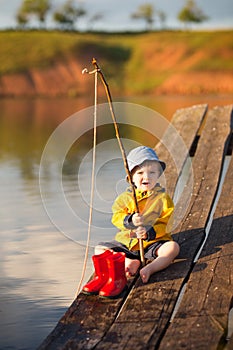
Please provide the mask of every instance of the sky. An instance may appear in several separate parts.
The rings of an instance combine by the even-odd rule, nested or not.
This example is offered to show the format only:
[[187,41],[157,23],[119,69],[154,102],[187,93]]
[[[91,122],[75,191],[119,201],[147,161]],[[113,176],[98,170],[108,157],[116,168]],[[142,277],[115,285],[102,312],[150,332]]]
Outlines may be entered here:
[[[172,29],[182,28],[182,24],[177,19],[177,15],[187,1],[183,0],[119,0],[115,1],[107,0],[80,0],[76,2],[83,5],[88,15],[78,20],[76,29],[85,30],[92,28],[98,30],[114,31],[135,30],[142,30],[146,27],[144,21],[140,20],[134,20],[130,18],[132,13],[136,11],[139,6],[146,3],[152,4],[155,9],[163,11],[166,15],[166,19],[165,24],[167,28]],[[193,26],[194,29],[220,29],[233,28],[233,0],[196,0],[195,2],[209,19],[203,23]],[[16,27],[15,15],[23,0],[0,0],[0,29],[12,28]],[[91,26],[90,22],[90,18],[97,13],[102,13],[102,19],[97,21]],[[59,5],[64,4],[65,0],[51,0],[54,9],[58,9]],[[47,21],[47,27],[49,28],[56,27],[51,17],[48,16]],[[154,29],[159,28],[159,21],[154,22]],[[33,25],[37,25],[35,21]]]

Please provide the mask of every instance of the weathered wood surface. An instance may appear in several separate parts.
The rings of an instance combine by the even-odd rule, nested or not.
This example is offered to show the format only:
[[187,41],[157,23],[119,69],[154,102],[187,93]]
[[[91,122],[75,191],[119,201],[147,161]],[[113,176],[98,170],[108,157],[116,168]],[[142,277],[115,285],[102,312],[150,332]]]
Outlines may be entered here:
[[207,105],[198,105],[187,108],[177,110],[173,117],[172,122],[167,129],[160,142],[156,147],[156,151],[159,157],[164,160],[167,166],[165,173],[166,179],[166,188],[171,197],[173,197],[177,181],[180,175],[186,160],[194,145],[198,137],[199,130],[207,111]]
[[[140,278],[129,281],[129,287],[128,294],[123,298],[115,300],[106,301],[96,297],[87,297],[81,294],[77,298],[54,330],[43,343],[39,349],[150,349],[160,348],[159,344],[166,341],[166,335],[169,334],[171,316],[181,289],[185,281],[188,280],[192,271],[194,258],[205,237],[205,229],[211,207],[213,203],[222,166],[222,161],[226,148],[226,144],[230,131],[232,106],[215,108],[209,112],[198,143],[193,162],[193,171],[194,179],[191,200],[188,204],[188,213],[176,230],[175,239],[181,244],[181,254],[171,267],[152,276],[148,284],[143,285]],[[185,128],[179,127],[183,139],[188,134],[190,138],[185,140],[186,147],[189,151],[198,132],[205,113],[205,106],[199,106],[195,112],[196,124],[192,125],[190,134],[188,130],[188,118],[191,113],[187,113],[181,125],[185,123]],[[167,169],[173,173],[173,180],[168,184],[173,192],[177,177],[172,169]],[[187,155],[182,153],[179,167],[182,168]],[[164,152],[163,160],[167,161],[170,157],[169,153]],[[185,321],[182,330],[186,331],[187,325]],[[189,190],[189,182],[184,189]],[[176,345],[178,339],[173,335]],[[158,149],[162,149],[164,145],[159,145]],[[172,324],[178,316],[178,311]],[[166,344],[170,344],[169,337]],[[180,349],[175,347],[173,342],[173,349]],[[161,345],[161,349],[167,348]],[[201,262],[199,268],[203,267]]]
[[226,343],[228,324],[228,314],[233,305],[233,206],[233,160],[232,158],[229,167],[222,190],[221,195],[213,219],[210,231],[206,242],[199,258],[193,269],[187,284],[185,292],[176,315],[167,330],[160,345],[161,349],[203,349],[208,348],[208,350],[215,349],[222,349]]

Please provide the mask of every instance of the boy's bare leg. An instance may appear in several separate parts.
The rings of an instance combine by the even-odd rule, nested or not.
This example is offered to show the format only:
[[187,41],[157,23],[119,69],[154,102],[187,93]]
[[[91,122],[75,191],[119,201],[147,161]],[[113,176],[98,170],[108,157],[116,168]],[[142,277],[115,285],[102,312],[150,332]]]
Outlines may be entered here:
[[165,243],[156,251],[157,257],[157,258],[152,261],[152,262],[145,266],[140,270],[140,275],[143,283],[147,283],[151,275],[156,272],[164,269],[170,265],[178,254],[179,254],[179,246],[176,242],[172,241],[170,241]]
[[126,277],[130,277],[135,275],[138,270],[140,266],[140,261],[136,259],[133,259],[125,258],[125,267]]

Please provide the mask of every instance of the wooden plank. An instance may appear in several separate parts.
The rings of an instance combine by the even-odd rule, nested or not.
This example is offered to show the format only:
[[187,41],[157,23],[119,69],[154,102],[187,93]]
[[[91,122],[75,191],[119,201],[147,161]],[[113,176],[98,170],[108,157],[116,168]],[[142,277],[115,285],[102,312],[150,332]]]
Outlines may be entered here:
[[167,165],[165,173],[166,179],[166,188],[171,197],[173,197],[175,189],[176,184],[193,144],[195,141],[202,123],[207,111],[207,105],[203,104],[177,110],[173,117],[172,122],[166,131],[160,143],[156,147],[156,151],[159,157],[164,160]]
[[169,327],[161,344],[161,348],[172,349],[176,346],[186,349],[204,349],[207,343],[209,349],[218,349],[223,348],[226,344],[229,311],[232,307],[233,297],[233,218],[233,159],[232,157],[224,183],[219,201],[215,212],[212,224],[206,243],[198,261],[193,270],[189,280],[181,303],[178,311],[173,321]]
[[[97,296],[89,297],[80,294],[73,303],[55,328],[45,340],[39,348],[40,350],[45,349],[63,349],[68,347],[75,349],[92,349],[102,338],[111,326],[117,316],[120,309],[126,298],[107,301],[101,299]],[[176,111],[172,122],[176,129],[180,127],[180,133],[186,144],[187,150],[191,147],[206,111],[206,105],[202,105]],[[172,168],[174,183],[170,182],[170,188],[175,187],[176,176]],[[183,164],[188,153],[184,153],[181,158],[181,163]],[[129,292],[133,282],[133,278],[129,282]],[[169,155],[166,150],[165,161],[167,161]],[[161,150],[163,146],[157,147]],[[192,128],[187,128],[188,124]],[[171,134],[169,131],[170,139],[171,141]]]
[[[181,244],[185,244],[187,234],[186,231],[193,229],[202,231],[205,226],[212,204],[213,198],[216,191],[221,170],[223,158],[227,150],[225,149],[226,145],[229,141],[228,138],[231,133],[231,120],[232,106],[225,106],[223,107],[217,107],[209,111],[207,119],[200,138],[192,165],[194,177],[193,182],[192,199],[189,205],[189,213],[177,228],[175,233],[179,232],[179,236],[177,236],[177,241]],[[191,182],[188,182],[185,188],[185,191],[190,191]],[[192,239],[192,238],[189,234],[189,238]]]
[[[96,349],[107,349],[112,348],[111,339],[114,339],[114,349],[152,349],[158,346],[167,327],[180,290],[185,279],[189,274],[196,252],[204,237],[204,230],[215,194],[216,189],[221,168],[222,158],[224,151],[224,145],[230,131],[230,109],[224,107],[215,109],[210,111],[199,142],[193,163],[194,175],[194,184],[193,193],[188,216],[181,224],[177,238],[181,245],[181,253],[179,258],[172,266],[152,276],[148,284],[143,285],[139,278],[131,291],[116,320],[106,335],[96,347]],[[142,322],[140,330],[144,340],[144,348],[142,346],[141,341],[136,342],[135,336],[138,331],[138,322]],[[127,332],[127,343],[126,345],[124,337]],[[137,339],[141,339],[138,334]]]
[[[116,299],[103,299],[96,296],[88,296],[80,293],[64,315],[60,320],[55,328],[44,341],[37,350],[48,349],[65,349],[73,346],[73,349],[81,350],[84,349],[92,349],[101,338],[108,328],[114,321],[118,311],[127,296],[127,292],[123,297]],[[133,282],[133,278],[128,281],[129,290],[131,285]]]

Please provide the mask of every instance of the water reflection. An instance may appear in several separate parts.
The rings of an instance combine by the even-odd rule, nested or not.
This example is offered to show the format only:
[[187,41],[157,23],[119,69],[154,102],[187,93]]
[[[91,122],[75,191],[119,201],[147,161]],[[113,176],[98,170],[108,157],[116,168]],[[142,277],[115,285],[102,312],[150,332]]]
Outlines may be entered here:
[[[58,99],[54,100],[38,99],[25,100],[21,99],[8,99],[0,100],[0,165],[1,193],[0,218],[1,222],[0,237],[0,291],[1,295],[0,306],[1,315],[0,320],[1,337],[0,344],[0,349],[35,349],[53,327],[74,298],[81,273],[84,251],[84,246],[69,239],[58,231],[47,215],[41,201],[38,179],[40,159],[47,140],[55,128],[64,120],[77,111],[92,105],[92,98],[85,99]],[[83,203],[83,198],[89,198],[89,179],[85,166],[90,166],[91,159],[88,153],[92,146],[92,135],[90,131],[71,148],[63,165],[63,180],[66,197],[73,210],[82,212],[83,222],[87,221],[88,211],[88,204]],[[103,221],[108,208],[116,193],[124,190],[125,182],[120,180],[123,176],[123,169],[117,159],[113,159],[98,169],[98,176],[103,179],[96,184],[97,192],[101,194],[102,202],[98,201],[94,205],[99,211],[96,225]],[[169,120],[177,108],[208,102],[210,106],[232,103],[229,97],[210,97],[200,96],[187,98],[160,97],[132,98],[126,101],[144,105],[156,110]],[[44,176],[51,185],[51,200],[56,201],[56,194],[52,189],[56,169],[51,163]],[[77,168],[86,153],[87,155],[86,163],[82,164],[80,175],[85,186],[77,190]],[[108,130],[109,126],[105,126],[99,133],[99,144],[109,137],[114,137],[113,131]],[[138,142],[156,143],[154,137],[137,131]],[[107,160],[108,154],[116,153],[117,145],[115,149],[110,149],[107,145],[101,155]],[[92,268],[91,259],[89,258],[86,277],[90,275]],[[85,226],[73,228],[85,235]],[[111,189],[114,185],[114,191],[104,191],[107,183]],[[59,203],[57,203],[58,216],[63,214],[59,210]],[[129,132],[121,128],[123,136]],[[113,174],[109,169],[119,169]],[[94,254],[91,247],[89,254]]]
[[[50,134],[62,120],[77,110],[77,101],[27,100],[9,100],[0,100],[0,163],[1,195],[0,268],[1,292],[0,307],[1,313],[0,324],[1,332],[0,349],[31,349],[36,348],[62,314],[65,308],[69,305],[75,294],[80,275],[84,253],[82,248],[62,235],[56,229],[50,221],[42,205],[39,191],[38,176],[41,154]],[[89,276],[91,266],[88,266],[87,272]]]

